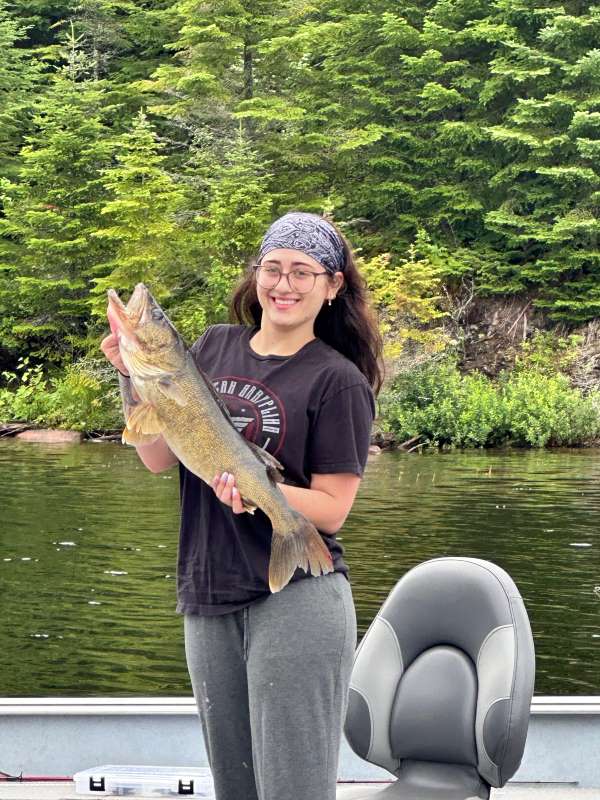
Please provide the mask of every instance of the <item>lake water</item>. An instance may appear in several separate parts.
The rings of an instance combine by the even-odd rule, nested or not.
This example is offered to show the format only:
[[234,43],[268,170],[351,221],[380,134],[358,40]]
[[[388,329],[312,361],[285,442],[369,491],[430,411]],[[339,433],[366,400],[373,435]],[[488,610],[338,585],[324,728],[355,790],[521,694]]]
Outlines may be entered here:
[[[174,613],[178,515],[178,470],[154,475],[144,468],[133,449],[113,443],[85,443],[81,445],[41,445],[0,438],[0,696],[192,696],[184,659],[182,618]],[[523,595],[531,620],[536,646],[536,694],[600,695],[600,450],[562,450],[558,451],[497,451],[420,455],[387,452],[371,457],[352,513],[340,534],[350,568],[361,637],[396,581],[412,566],[430,558],[454,554],[492,560],[510,573]]]

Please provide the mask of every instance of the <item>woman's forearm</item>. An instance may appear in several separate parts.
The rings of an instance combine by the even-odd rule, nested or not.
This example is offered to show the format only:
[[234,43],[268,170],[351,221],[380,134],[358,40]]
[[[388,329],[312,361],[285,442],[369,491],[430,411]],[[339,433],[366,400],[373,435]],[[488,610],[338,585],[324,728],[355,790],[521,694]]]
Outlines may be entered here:
[[346,515],[339,501],[334,497],[322,491],[314,489],[307,489],[279,483],[278,486],[285,496],[290,506],[301,513],[308,519],[323,533],[332,534],[338,531],[345,521]]
[[[323,533],[332,534],[340,529],[350,511],[360,483],[361,477],[355,474],[338,473],[340,474],[312,474],[310,488],[301,488],[281,483],[277,485],[291,507],[305,516]],[[218,498],[232,509],[235,514],[245,513],[242,499],[235,483],[235,475],[225,472],[220,475],[216,474],[210,484]]]
[[178,459],[170,449],[162,436],[160,436],[154,443],[143,445],[135,445],[137,453],[141,461],[151,472],[158,473],[174,466],[178,463]]

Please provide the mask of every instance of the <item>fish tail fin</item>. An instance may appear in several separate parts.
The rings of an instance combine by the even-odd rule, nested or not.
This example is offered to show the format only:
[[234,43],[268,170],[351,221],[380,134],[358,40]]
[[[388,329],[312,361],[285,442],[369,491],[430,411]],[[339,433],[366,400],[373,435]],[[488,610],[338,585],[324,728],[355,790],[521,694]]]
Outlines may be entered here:
[[330,551],[314,525],[301,514],[291,509],[293,525],[292,529],[278,530],[274,527],[273,532],[269,570],[269,584],[272,592],[278,592],[288,583],[297,567],[301,567],[306,572],[310,571],[314,575],[326,574],[333,571],[333,564]]

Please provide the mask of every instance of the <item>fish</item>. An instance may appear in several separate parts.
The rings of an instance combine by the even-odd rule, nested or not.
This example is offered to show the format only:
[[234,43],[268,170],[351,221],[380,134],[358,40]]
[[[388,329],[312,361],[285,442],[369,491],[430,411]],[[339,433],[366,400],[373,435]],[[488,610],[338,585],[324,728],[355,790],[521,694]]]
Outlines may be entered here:
[[[133,445],[150,444],[162,436],[171,450],[190,472],[209,484],[216,474],[229,473],[234,475],[244,509],[252,514],[259,507],[269,519],[273,528],[268,572],[269,589],[274,593],[280,591],[290,580],[297,567],[316,576],[333,572],[332,556],[316,527],[303,515],[291,507],[277,484],[283,481],[283,467],[275,457],[243,436],[235,426],[225,403],[214,387],[210,378],[197,365],[186,343],[144,283],[137,283],[126,306],[114,289],[109,289],[107,314],[111,329],[117,335],[121,357],[131,379],[119,378],[125,426],[122,435],[123,443]],[[131,384],[141,399],[134,399]]]

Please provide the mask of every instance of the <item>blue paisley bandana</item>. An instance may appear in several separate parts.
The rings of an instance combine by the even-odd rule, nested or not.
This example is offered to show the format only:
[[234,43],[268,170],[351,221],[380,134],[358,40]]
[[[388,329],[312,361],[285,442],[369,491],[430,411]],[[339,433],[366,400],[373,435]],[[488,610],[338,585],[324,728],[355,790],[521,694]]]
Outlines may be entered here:
[[263,239],[258,256],[259,263],[269,251],[279,248],[284,248],[300,250],[318,261],[325,269],[331,273],[344,270],[345,264],[344,248],[343,241],[334,227],[321,217],[315,214],[303,212],[289,212],[273,222],[267,231]]

